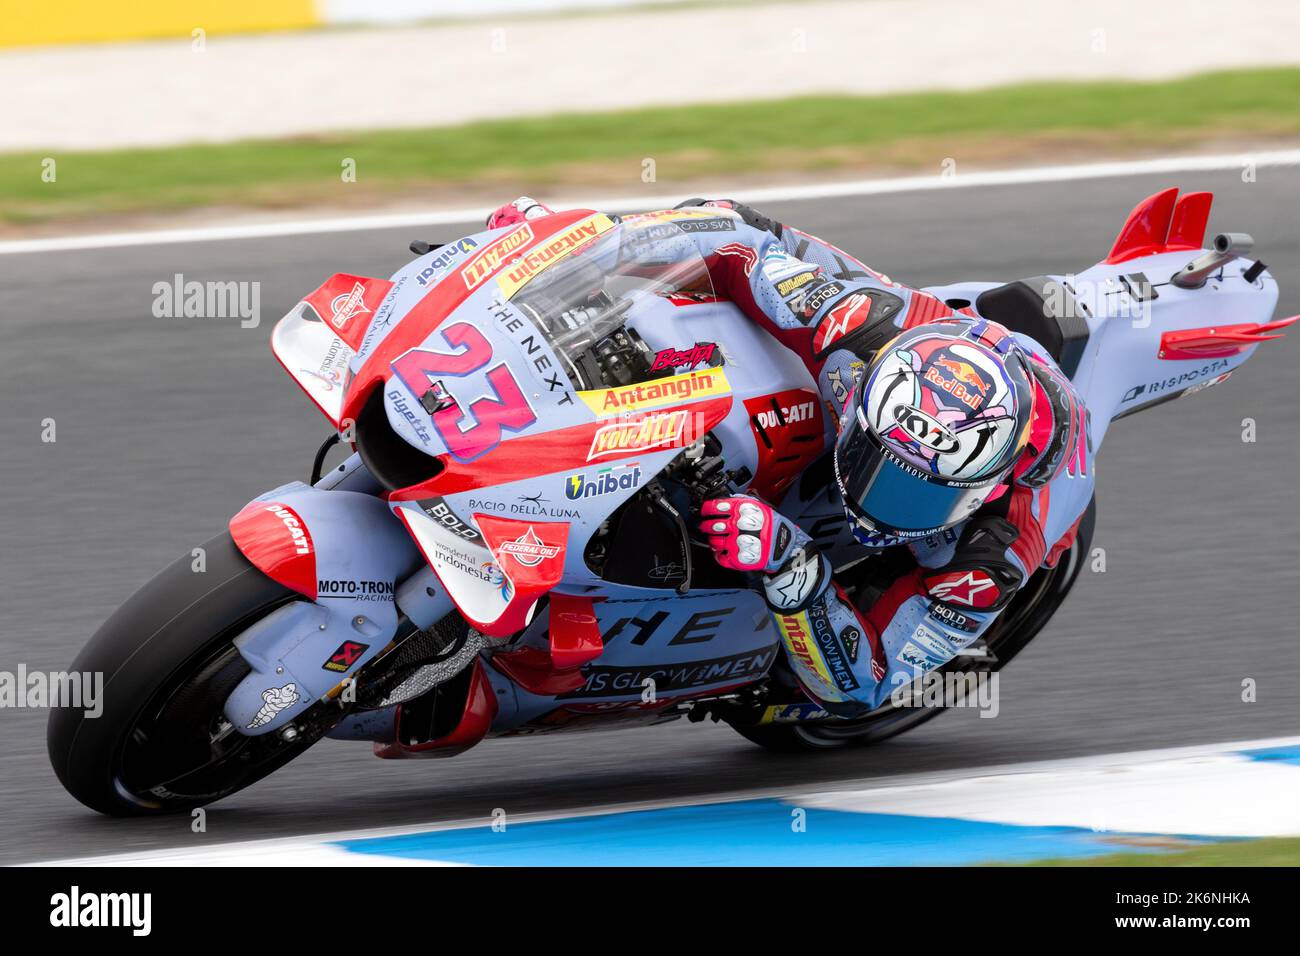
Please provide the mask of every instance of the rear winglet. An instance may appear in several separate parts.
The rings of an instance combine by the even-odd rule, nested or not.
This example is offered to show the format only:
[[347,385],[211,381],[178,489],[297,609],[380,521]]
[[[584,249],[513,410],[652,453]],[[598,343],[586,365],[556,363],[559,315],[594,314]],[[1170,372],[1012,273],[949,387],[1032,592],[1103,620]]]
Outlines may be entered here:
[[1265,323],[1249,323],[1209,328],[1192,329],[1168,332],[1163,335],[1157,357],[1164,360],[1218,358],[1232,356],[1260,343],[1283,337],[1279,332],[1300,319],[1300,315]]
[[1208,192],[1185,193],[1177,199],[1167,237],[1164,251],[1181,251],[1198,250],[1202,248],[1214,194]]
[[1127,218],[1105,260],[1106,264],[1116,264],[1144,256],[1174,251],[1201,249],[1213,198],[1210,192],[1193,192],[1179,197],[1177,187],[1171,187],[1146,198],[1135,207]]

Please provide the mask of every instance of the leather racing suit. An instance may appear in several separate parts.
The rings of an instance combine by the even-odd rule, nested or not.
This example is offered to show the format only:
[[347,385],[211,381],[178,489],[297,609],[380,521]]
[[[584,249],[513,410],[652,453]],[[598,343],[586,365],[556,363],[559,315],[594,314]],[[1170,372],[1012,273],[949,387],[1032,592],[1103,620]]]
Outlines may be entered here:
[[[803,690],[831,714],[857,717],[886,701],[893,690],[942,665],[980,638],[1039,567],[1052,566],[1072,544],[1093,493],[1094,469],[1087,411],[1072,384],[1041,344],[988,322],[968,306],[957,312],[931,294],[897,284],[831,244],[730,201],[691,200],[671,211],[652,214],[678,223],[695,242],[708,267],[714,289],[803,359],[836,421],[873,354],[901,330],[940,319],[988,325],[992,334],[1013,334],[1030,354],[1036,394],[1028,444],[1008,479],[968,520],[924,539],[872,542],[880,548],[909,550],[896,577],[850,599],[808,534],[752,495],[723,500],[756,505],[767,524],[762,586],[793,670]],[[539,212],[531,199],[502,208],[510,218]]]

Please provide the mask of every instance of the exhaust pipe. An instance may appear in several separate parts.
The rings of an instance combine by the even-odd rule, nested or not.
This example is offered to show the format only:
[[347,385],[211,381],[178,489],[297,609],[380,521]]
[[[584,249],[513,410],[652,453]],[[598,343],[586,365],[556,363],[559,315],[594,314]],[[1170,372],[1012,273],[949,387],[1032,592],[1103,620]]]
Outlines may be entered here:
[[1171,282],[1178,287],[1186,289],[1195,289],[1203,287],[1209,276],[1234,259],[1247,255],[1253,250],[1254,240],[1249,234],[1241,233],[1216,234],[1213,241],[1213,248],[1192,260],[1182,269],[1171,277]]

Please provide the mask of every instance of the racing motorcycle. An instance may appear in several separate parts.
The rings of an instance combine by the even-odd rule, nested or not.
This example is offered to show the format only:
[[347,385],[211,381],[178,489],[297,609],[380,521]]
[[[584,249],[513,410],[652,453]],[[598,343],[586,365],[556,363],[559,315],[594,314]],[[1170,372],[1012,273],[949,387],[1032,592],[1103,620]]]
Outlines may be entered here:
[[[836,719],[800,693],[761,595],[748,577],[719,567],[694,529],[703,500],[741,492],[762,495],[813,535],[851,595],[883,574],[851,539],[830,470],[837,409],[823,402],[806,365],[715,293],[694,242],[662,213],[615,217],[580,209],[435,245],[412,243],[416,258],[387,279],[335,274],[293,308],[273,329],[272,352],[332,424],[308,482],[292,481],[255,498],[203,547],[203,563],[187,554],[132,596],[93,636],[72,669],[104,673],[103,716],[55,709],[48,724],[48,750],[59,780],[83,804],[110,815],[149,814],[187,809],[231,795],[275,770],[324,737],[370,742],[381,759],[454,756],[484,739],[675,720],[723,720],[752,741],[779,750],[815,750],[878,742],[932,719],[943,707],[885,705],[861,719]],[[1094,447],[1114,420],[1221,382],[1293,318],[1270,323],[1279,288],[1244,234],[1222,234],[1202,248],[1212,196],[1168,189],[1136,206],[1105,260],[1076,275],[958,284],[926,289],[948,305],[1030,336],[1054,356],[1088,402]],[[1070,590],[1091,544],[1091,507],[1070,551],[1052,568],[1037,571],[986,635],[942,668],[948,672],[996,672],[1036,637]],[[331,445],[351,447],[347,460],[324,470]]]

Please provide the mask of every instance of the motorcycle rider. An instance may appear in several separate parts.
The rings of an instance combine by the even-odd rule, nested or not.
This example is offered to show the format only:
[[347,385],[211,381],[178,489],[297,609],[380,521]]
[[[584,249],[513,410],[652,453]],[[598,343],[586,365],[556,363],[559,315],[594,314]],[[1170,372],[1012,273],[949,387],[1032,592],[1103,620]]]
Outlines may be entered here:
[[[899,556],[893,580],[850,599],[808,534],[753,494],[706,501],[701,526],[720,565],[757,574],[798,682],[808,696],[838,717],[861,717],[918,675],[936,669],[981,637],[1036,570],[1054,564],[1070,546],[1092,496],[1094,480],[1088,412],[1068,378],[1038,342],[979,316],[971,306],[955,311],[933,295],[895,283],[830,244],[730,200],[694,200],[648,215],[683,226],[705,259],[715,289],[804,360],[840,430],[833,454],[834,477],[853,535],[866,550]],[[526,196],[496,211],[487,222],[492,228],[552,213]]]

